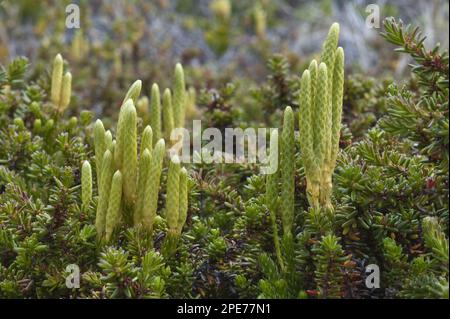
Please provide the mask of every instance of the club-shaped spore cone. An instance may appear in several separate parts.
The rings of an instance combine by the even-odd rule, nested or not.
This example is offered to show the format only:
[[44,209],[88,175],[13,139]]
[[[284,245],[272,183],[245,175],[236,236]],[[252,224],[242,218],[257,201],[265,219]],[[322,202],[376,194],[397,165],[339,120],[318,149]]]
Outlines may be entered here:
[[295,177],[294,173],[295,169],[295,161],[294,118],[294,114],[292,108],[288,106],[285,110],[284,113],[283,127],[281,139],[281,213],[284,234],[291,233],[293,224],[294,214],[294,195]]
[[150,172],[149,177],[145,185],[142,215],[143,223],[145,228],[147,232],[151,233],[156,215],[158,201],[158,197],[160,186],[160,180],[165,152],[165,143],[163,139],[160,139],[156,144],[154,149],[152,153],[151,160]]
[[185,85],[184,73],[182,65],[179,63],[177,63],[175,69],[175,82],[173,94],[173,105],[174,123],[174,127],[183,127],[185,118],[185,108],[186,104],[185,99],[186,92]]
[[163,99],[163,118],[164,134],[164,138],[165,140],[170,142],[170,137],[171,133],[174,128],[174,114],[173,110],[171,93],[169,89],[164,90]]
[[52,76],[51,89],[51,99],[53,104],[57,107],[59,106],[60,100],[62,84],[63,76],[63,59],[61,55],[62,54],[57,54],[53,62]]
[[180,171],[180,161],[177,154],[170,159],[167,178],[166,209],[166,219],[169,231],[176,232],[178,228],[179,208],[179,193]]
[[140,158],[139,163],[138,190],[137,188],[138,196],[137,201],[133,218],[134,218],[134,226],[138,225],[142,222],[143,218],[143,214],[144,208],[145,198],[151,194],[147,193],[148,189],[147,185],[150,181],[149,180],[151,169],[151,153],[149,149],[145,148]]
[[97,181],[97,185],[102,185],[101,184],[101,177],[103,157],[106,150],[106,144],[105,131],[103,123],[101,120],[97,120],[94,125],[94,146],[96,166]]
[[162,131],[161,122],[161,106],[160,93],[159,86],[155,83],[154,83],[151,90],[150,113],[150,124],[152,128],[153,132],[153,145],[162,137],[161,129]]
[[92,173],[91,166],[89,162],[90,161],[84,161],[82,167],[81,175],[82,189],[82,207],[83,209],[87,209],[92,198]]
[[153,147],[153,131],[151,127],[147,125],[144,130],[142,134],[140,149],[140,157],[142,157],[144,151],[147,149],[150,151],[152,151]]
[[182,229],[186,221],[188,208],[188,175],[187,171],[184,167],[180,169],[179,186],[179,205],[178,228],[178,234],[181,234]]
[[105,237],[106,242],[109,242],[113,233],[114,229],[120,224],[121,220],[121,211],[122,189],[122,175],[120,171],[116,171],[113,176],[112,181],[110,192],[108,207],[106,218]]
[[340,27],[338,23],[333,23],[329,30],[327,37],[323,45],[321,57],[321,62],[326,64],[330,76],[327,83],[329,92],[332,90],[332,80],[331,76],[333,73],[335,57],[336,49],[338,44],[339,38]]
[[71,97],[72,77],[71,73],[67,72],[64,76],[62,80],[61,94],[59,103],[58,110],[61,114],[67,108],[70,103]]
[[140,80],[136,80],[130,87],[126,94],[124,99],[123,102],[124,104],[128,99],[132,99],[132,100],[135,106],[137,104],[139,96],[141,91],[142,85],[142,81]]
[[128,100],[123,111],[124,120],[123,125],[124,130],[122,133],[123,142],[122,146],[123,150],[122,157],[123,155],[122,170],[123,180],[124,198],[125,202],[131,205],[134,203],[136,197],[137,169],[137,113],[132,101]]
[[[284,264],[282,258],[279,239],[277,221],[277,216],[279,197],[279,178],[280,174],[277,168],[276,171],[266,176],[266,206],[268,207],[269,211],[272,228],[275,250],[280,267],[284,268]],[[278,155],[279,157],[278,147],[279,139],[278,130],[272,130],[270,137],[270,163],[278,162]]]
[[343,104],[344,82],[344,52],[342,48],[338,48],[336,52],[335,63],[333,74],[333,86],[332,99],[332,132],[331,165],[331,171],[335,171],[334,170],[339,149],[339,146]]
[[100,240],[103,237],[105,229],[106,219],[106,215],[108,207],[110,190],[111,186],[111,181],[113,174],[114,170],[112,155],[110,151],[107,149],[103,157],[102,166],[101,180],[99,188],[99,197],[97,206],[96,225],[97,235]]

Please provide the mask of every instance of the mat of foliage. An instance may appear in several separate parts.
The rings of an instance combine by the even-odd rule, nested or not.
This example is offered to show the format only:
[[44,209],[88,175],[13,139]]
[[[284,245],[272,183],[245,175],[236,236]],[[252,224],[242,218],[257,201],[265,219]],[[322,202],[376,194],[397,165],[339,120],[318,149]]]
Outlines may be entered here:
[[[93,134],[94,113],[77,108],[78,101],[100,97],[77,96],[77,84],[73,90],[71,111],[63,114],[56,112],[50,100],[50,60],[46,68],[35,68],[23,57],[14,60],[0,70],[0,298],[376,298],[448,298],[448,231],[449,163],[448,52],[424,48],[422,34],[393,20],[386,20],[383,37],[413,59],[410,76],[401,83],[352,75],[345,78],[343,122],[339,156],[333,178],[334,216],[317,215],[308,210],[305,175],[299,152],[299,140],[295,144],[295,213],[293,238],[281,241],[281,251],[284,267],[279,266],[273,242],[272,226],[266,200],[266,180],[256,165],[188,165],[189,204],[186,222],[175,254],[167,257],[160,252],[167,228],[165,219],[157,217],[151,246],[137,229],[124,227],[118,235],[118,240],[107,245],[97,245],[95,222],[97,197],[86,207],[81,206],[81,164],[94,155]],[[233,126],[255,126],[280,127],[282,109],[289,105],[297,109],[299,78],[283,55],[275,55],[268,60],[269,76],[257,89],[243,93],[238,80],[213,89],[200,87],[197,99],[197,109],[206,125],[221,128]],[[367,289],[365,267],[370,264],[380,265],[380,289]],[[78,265],[81,272],[80,289],[69,289],[66,285],[69,263]],[[107,112],[116,118],[119,99],[114,98]],[[166,190],[167,170],[163,169],[161,187]],[[255,115],[256,105],[262,105],[264,113]],[[160,193],[159,206],[164,207],[165,195]]]

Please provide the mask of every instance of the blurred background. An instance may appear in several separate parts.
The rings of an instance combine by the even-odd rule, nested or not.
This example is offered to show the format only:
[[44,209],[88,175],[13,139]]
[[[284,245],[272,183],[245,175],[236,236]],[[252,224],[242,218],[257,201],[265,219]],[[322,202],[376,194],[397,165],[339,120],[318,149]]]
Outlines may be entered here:
[[[0,1],[0,63],[4,64],[18,56],[27,56],[36,75],[48,70],[50,62],[59,51],[69,63],[80,93],[79,99],[83,107],[101,112],[105,104],[121,99],[116,96],[133,81],[138,78],[142,79],[148,92],[152,82],[158,82],[161,87],[170,86],[173,69],[176,62],[182,62],[186,70],[188,85],[199,88],[215,87],[240,77],[240,81],[249,85],[261,83],[268,74],[267,60],[275,54],[281,54],[287,61],[293,72],[299,72],[310,59],[318,55],[323,40],[331,24],[336,21],[341,25],[341,44],[346,50],[346,66],[349,72],[379,77],[388,74],[400,78],[403,73],[408,71],[408,58],[393,52],[393,48],[378,35],[383,29],[370,28],[366,24],[366,6],[373,3],[379,6],[381,28],[383,18],[390,16],[401,18],[405,23],[420,26],[430,46],[440,41],[442,48],[448,48],[448,27],[449,0],[356,0],[352,1],[336,0],[259,0],[253,1],[231,0],[154,0],[150,1],[86,0],[72,1],[28,0]],[[77,4],[80,12],[80,29],[70,29],[66,27],[66,5]]]

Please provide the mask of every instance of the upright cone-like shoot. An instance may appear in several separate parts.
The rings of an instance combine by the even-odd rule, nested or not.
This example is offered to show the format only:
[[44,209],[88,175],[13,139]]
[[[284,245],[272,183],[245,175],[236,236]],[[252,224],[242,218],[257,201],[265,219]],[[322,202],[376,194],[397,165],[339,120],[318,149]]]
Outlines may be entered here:
[[309,70],[305,70],[303,74],[301,79],[300,94],[300,99],[302,103],[299,110],[299,127],[300,139],[299,139],[302,152],[301,154],[304,167],[309,172],[314,163],[314,139],[312,127],[312,102],[313,104],[311,89],[311,78]]
[[71,88],[72,76],[70,72],[66,72],[63,77],[63,60],[61,55],[57,54],[54,60],[53,65],[52,75],[51,92],[51,99],[57,111],[61,113],[66,109],[70,102],[71,96]]
[[[267,206],[271,212],[275,213],[278,207],[279,188],[278,186],[279,178],[278,180],[279,174],[278,168],[277,171],[273,173],[266,176],[266,200]],[[279,147],[277,145],[279,141],[278,132],[277,130],[272,130],[270,137],[270,157],[278,157],[278,152],[273,152],[274,149]],[[269,163],[272,163],[276,161],[276,159],[269,159]]]
[[341,127],[342,115],[343,102],[344,82],[344,50],[340,47],[336,50],[335,63],[333,71],[332,98],[332,139],[331,158],[332,172],[334,169],[337,156],[339,149],[339,144]]
[[185,98],[186,94],[184,74],[183,68],[181,64],[177,62],[175,69],[175,82],[173,94],[173,110],[174,126],[175,128],[184,126],[185,116],[185,111],[186,103]]
[[150,124],[153,130],[153,144],[157,144],[155,143],[162,137],[161,118],[161,109],[160,92],[159,87],[155,82],[152,86],[151,92],[150,111]]
[[149,104],[149,100],[146,96],[142,96],[144,97],[139,98],[137,103],[136,106],[137,111],[138,115],[142,118],[144,123],[148,123],[149,121],[149,111],[150,109]]
[[52,103],[56,106],[60,105],[59,104],[62,85],[63,73],[63,59],[61,55],[62,54],[57,54],[53,62],[52,78],[51,87],[51,97]]
[[90,161],[84,161],[82,167],[81,173],[82,193],[82,209],[87,209],[92,198],[92,175],[91,166],[89,162]]
[[328,80],[328,89],[331,93],[332,87],[332,75],[334,71],[334,67],[336,50],[338,44],[340,28],[338,23],[333,23],[329,30],[329,32],[323,46],[321,57],[321,62],[327,66],[328,70],[330,76]]
[[339,151],[339,145],[341,124],[343,97],[344,71],[344,53],[342,48],[338,48],[336,51],[333,71],[333,75],[328,77],[332,79],[331,92],[328,93],[331,100],[329,113],[330,119],[328,124],[332,127],[329,131],[330,136],[329,137],[328,151],[326,154],[322,179],[321,191],[321,201],[324,206],[329,209],[332,209],[331,199],[332,187],[332,175],[335,168],[337,156]]
[[106,150],[106,143],[105,130],[103,124],[101,120],[97,120],[95,123],[94,128],[94,146],[96,165],[97,180],[97,184],[100,185],[101,181],[101,177],[103,157]]
[[186,108],[185,116],[188,120],[196,118],[195,117],[197,112],[196,105],[196,95],[197,95],[196,91],[194,87],[190,87],[186,92],[186,104],[185,108]]
[[97,206],[96,225],[97,235],[100,240],[103,237],[105,229],[106,219],[106,215],[108,207],[110,190],[111,188],[111,181],[113,174],[113,161],[111,152],[107,149],[103,157],[102,166],[101,179],[99,189],[99,197]]
[[146,193],[147,184],[149,180],[150,171],[151,167],[151,154],[149,149],[145,148],[140,158],[139,163],[139,167],[138,190],[138,196],[134,216],[134,225],[138,224],[142,221],[143,215],[145,197],[150,195]]
[[170,135],[174,127],[174,115],[172,103],[172,99],[170,89],[166,89],[164,92],[163,97],[163,118],[164,132],[164,136],[165,140],[170,141]]
[[168,227],[170,232],[174,233],[178,230],[179,207],[179,193],[180,171],[180,162],[179,158],[175,154],[170,161],[169,165],[167,181],[167,187],[166,210],[166,219]]
[[67,72],[63,77],[61,93],[60,101],[58,110],[62,113],[67,107],[70,103],[71,95],[71,88],[72,76],[70,72]]
[[109,242],[113,233],[114,229],[120,224],[121,218],[120,211],[121,207],[122,193],[122,175],[120,171],[116,171],[113,176],[111,184],[109,199],[109,203],[106,217],[105,234],[105,238],[106,242]]
[[294,114],[292,108],[288,106],[284,112],[283,128],[281,138],[281,213],[283,224],[283,230],[285,234],[291,233],[294,219],[294,200],[295,178],[295,161],[294,118]]
[[132,84],[127,93],[122,103],[119,113],[119,117],[117,126],[116,147],[116,151],[114,157],[115,164],[118,169],[122,169],[123,160],[124,134],[125,134],[124,111],[128,108],[130,104],[134,106],[136,104],[140,94],[142,83],[139,79]]
[[327,67],[324,63],[320,63],[319,68],[317,80],[316,94],[315,113],[315,120],[313,129],[317,136],[316,140],[318,145],[315,145],[315,151],[316,159],[322,168],[324,162],[330,135],[330,130],[331,126],[329,122],[328,103],[328,90],[327,86],[328,76]]
[[[99,119],[94,125],[94,137],[99,195],[96,220],[96,226],[99,242],[104,243],[109,242],[118,226],[124,222],[140,226],[151,236],[157,211],[160,180],[165,154],[165,142],[162,138],[154,142],[156,136],[160,135],[160,129],[157,130],[158,134],[149,125],[143,130],[138,154],[137,119],[137,114],[134,102],[139,96],[140,82],[135,82],[129,90],[119,113],[116,141],[110,131],[105,132],[103,124]],[[177,239],[186,220],[188,207],[187,180],[187,171],[180,168],[180,161],[178,157],[174,157],[170,162],[167,186],[166,207],[166,216],[169,226],[170,244],[166,245],[168,252],[173,252],[176,247]],[[172,103],[170,90],[167,89],[163,97],[164,114],[163,119],[168,121],[163,123],[169,135],[174,127]],[[154,84],[152,95],[152,105],[154,114],[160,115],[159,88]]]
[[136,80],[130,87],[123,101],[124,104],[128,99],[132,99],[132,100],[135,106],[137,104],[139,96],[141,91],[142,85],[142,81],[140,80]]
[[122,172],[123,176],[124,198],[126,203],[130,204],[134,203],[136,195],[137,169],[137,117],[136,110],[133,104],[132,100],[128,100],[124,106],[123,114],[124,118],[123,127],[123,131],[121,135],[123,143],[122,145],[123,151]]
[[[101,243],[109,242],[114,231],[120,223],[129,221],[129,216],[133,216],[134,226],[142,225],[149,235],[151,235],[154,221],[156,216],[160,180],[165,152],[165,145],[164,140],[160,139],[153,149],[152,144],[152,130],[149,125],[144,129],[141,139],[141,154],[137,160],[137,144],[135,136],[137,127],[136,120],[136,111],[130,98],[124,106],[121,113],[123,126],[122,138],[123,153],[123,172],[116,169],[113,155],[117,150],[116,141],[112,139],[110,131],[105,132],[101,121],[97,121],[94,130],[96,137],[96,150],[105,149],[104,155],[96,158],[102,160],[100,167],[99,197],[97,209],[96,226],[98,238]],[[131,197],[126,200],[125,196],[128,194],[130,185],[135,188],[131,193]]]
[[87,40],[85,40],[82,29],[77,29],[79,30],[76,30],[73,38],[72,39],[71,48],[71,52],[70,52],[75,61],[79,61],[87,55],[89,47],[89,44]]
[[180,172],[179,183],[179,207],[178,226],[177,228],[178,234],[181,234],[182,229],[186,221],[187,216],[188,204],[188,192],[187,188],[188,176],[187,171],[185,168],[181,168]]
[[254,26],[255,32],[258,37],[262,39],[266,37],[267,19],[267,15],[265,11],[262,6],[258,3],[254,8],[253,12]]
[[337,48],[339,33],[339,24],[333,24],[323,46],[322,61],[318,67],[315,60],[311,62],[309,69],[304,72],[301,79],[299,109],[300,143],[302,158],[307,180],[307,194],[310,205],[316,208],[323,208],[331,210],[332,175],[334,170],[339,147],[339,143],[341,124],[344,75],[344,53],[342,48]]
[[171,158],[169,165],[167,181],[166,206],[166,220],[168,227],[168,232],[161,249],[164,256],[169,257],[176,251],[176,246],[181,234],[182,229],[186,220],[188,207],[187,180],[187,172],[184,168],[180,168],[180,162],[179,157],[176,155]]
[[311,81],[312,83],[310,70],[305,70],[301,78],[300,97],[301,103],[299,113],[299,120],[300,144],[302,160],[307,180],[307,196],[310,203],[313,207],[317,207],[318,203],[320,182],[320,174],[318,170],[318,163],[316,162],[314,146],[315,140],[313,125],[313,112],[314,102]]
[[140,149],[140,157],[142,157],[144,151],[147,149],[150,151],[154,148],[152,147],[153,143],[153,131],[151,127],[150,126],[146,126],[142,134]]
[[147,232],[151,232],[153,228],[153,224],[156,216],[158,197],[160,182],[160,178],[162,170],[163,162],[165,151],[165,143],[163,139],[160,139],[156,144],[151,157],[151,163],[150,168],[149,177],[145,185],[142,214],[142,222]]
[[109,130],[105,132],[105,145],[106,149],[109,149],[113,154],[113,146],[114,142],[112,138],[112,134]]
[[[272,227],[275,250],[280,267],[284,269],[284,264],[282,258],[279,239],[277,221],[276,222],[278,208],[279,194],[279,171],[278,168],[275,172],[266,176],[266,204],[269,210]],[[274,159],[270,158],[269,163],[277,162],[277,159],[279,155],[278,152],[274,152],[275,149],[279,150],[278,149],[279,138],[277,130],[272,130],[270,137],[270,157],[275,157]]]
[[122,169],[123,157],[124,133],[125,128],[124,127],[124,112],[123,112],[125,105],[122,105],[119,115],[117,126],[116,139],[116,143],[114,155],[114,162],[117,169]]

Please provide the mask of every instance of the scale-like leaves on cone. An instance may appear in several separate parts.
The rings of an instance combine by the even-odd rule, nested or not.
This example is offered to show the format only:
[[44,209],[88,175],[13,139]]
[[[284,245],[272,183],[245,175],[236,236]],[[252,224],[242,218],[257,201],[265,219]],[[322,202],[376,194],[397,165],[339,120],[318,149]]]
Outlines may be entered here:
[[169,165],[167,181],[166,204],[166,212],[165,210],[167,225],[170,230],[175,231],[178,229],[179,207],[179,193],[180,171],[180,161],[177,155],[176,155],[171,158]]
[[339,144],[341,127],[342,115],[343,100],[344,84],[344,51],[340,46],[336,51],[334,67],[333,71],[332,112],[332,128],[331,139],[332,137],[331,146],[331,157],[330,161],[331,167],[331,171],[333,173],[336,162],[337,156],[339,149]]
[[162,170],[163,162],[165,151],[165,143],[163,139],[160,139],[156,144],[151,156],[151,163],[149,177],[145,185],[142,214],[142,219],[145,229],[149,232],[152,230],[154,221],[155,220],[158,201],[158,196],[160,185],[160,178]]
[[61,113],[65,110],[70,103],[71,97],[71,88],[72,76],[70,72],[67,72],[64,76],[62,81],[61,94],[59,103],[58,110]]
[[150,113],[150,124],[153,131],[153,145],[162,137],[161,118],[161,108],[160,93],[159,86],[155,83],[154,83],[151,90]]
[[122,187],[122,175],[120,171],[116,171],[112,178],[112,182],[110,192],[108,208],[106,217],[105,238],[106,242],[109,242],[113,233],[114,229],[120,224],[121,218],[120,212],[121,212]]
[[53,104],[57,107],[59,106],[60,101],[62,84],[63,76],[63,60],[61,54],[57,54],[54,60],[53,65],[52,75],[51,88],[51,99]]
[[[318,82],[318,65],[316,60],[313,60],[310,64],[308,69],[310,73],[311,83],[311,124],[313,129],[317,127],[318,115],[319,108],[317,106],[317,91],[319,87],[317,84]],[[319,135],[313,130],[313,135],[314,151],[315,153],[315,149],[319,143]]]
[[306,69],[302,75],[300,89],[299,114],[299,120],[300,148],[303,164],[305,168],[307,174],[311,171],[314,161],[314,133],[312,129],[312,111],[313,105],[310,71]]
[[[279,175],[280,177],[278,167],[274,173],[266,175],[266,204],[269,210],[270,217],[272,226],[273,235],[275,250],[279,264],[283,269],[284,264],[282,259],[279,240],[278,231],[277,220],[276,222],[278,208],[279,194]],[[272,130],[270,137],[270,156],[269,163],[274,163],[279,161],[277,160],[279,155],[278,148],[279,139],[278,130]]]
[[105,143],[106,149],[112,150],[111,149],[113,145],[113,140],[111,131],[107,130],[105,133]]
[[133,204],[136,196],[137,170],[137,117],[136,110],[131,100],[128,100],[124,106],[123,115],[124,116],[122,140],[123,155],[122,169],[124,192],[124,199],[129,204]]
[[140,156],[141,158],[143,153],[147,148],[150,151],[152,151],[153,147],[153,132],[151,127],[150,126],[146,126],[142,134],[140,149]]
[[186,92],[185,85],[184,73],[182,65],[179,63],[177,63],[175,69],[175,82],[173,94],[173,110],[174,126],[175,128],[184,126],[185,114],[185,108],[186,104],[185,99]]
[[315,145],[315,157],[321,168],[325,160],[325,155],[327,151],[328,140],[330,136],[329,128],[332,126],[328,126],[329,118],[327,103],[328,103],[328,97],[327,82],[328,80],[327,67],[324,63],[320,63],[319,68],[317,80],[316,90],[315,117],[316,118],[315,127],[313,129],[317,137],[317,145]]
[[142,81],[140,80],[136,80],[130,87],[123,101],[124,104],[128,99],[132,99],[134,105],[136,105],[138,101],[139,96],[141,91],[142,85]]
[[138,187],[137,192],[138,190],[138,195],[137,202],[135,207],[134,220],[134,225],[138,225],[143,219],[143,214],[145,198],[150,195],[147,191],[148,191],[147,186],[150,183],[149,178],[151,170],[151,154],[149,149],[145,148],[140,158],[139,163],[139,170]]
[[181,234],[182,229],[186,221],[188,208],[188,194],[187,190],[188,174],[186,169],[185,168],[181,168],[180,172],[179,183],[179,205],[178,228],[178,233]]
[[101,180],[99,188],[99,197],[97,207],[96,224],[97,234],[98,238],[102,238],[105,230],[106,216],[107,211],[108,207],[110,190],[111,186],[111,181],[113,174],[113,161],[111,152],[107,149],[103,157],[102,167]]
[[281,137],[281,213],[283,224],[283,229],[284,233],[290,233],[292,229],[294,217],[294,199],[295,173],[294,175],[295,167],[295,160],[294,120],[294,114],[292,108],[288,106],[284,112],[283,129]]
[[165,140],[170,141],[170,137],[171,133],[174,128],[174,117],[173,110],[171,93],[169,89],[165,89],[163,96],[163,116],[164,136]]
[[51,83],[51,100],[57,111],[61,113],[66,109],[70,102],[71,96],[71,88],[72,76],[70,72],[66,72],[63,76],[63,59],[61,55],[57,54],[53,62],[52,76]]
[[[271,174],[267,174],[266,179],[266,202],[267,206],[271,212],[275,212],[277,210],[277,206],[279,194],[278,181],[279,183],[279,172],[278,167],[275,172]],[[278,151],[278,140],[279,142],[278,130],[272,130],[270,137],[270,156],[278,158],[279,152],[274,151],[275,147]],[[269,163],[279,162],[277,160],[270,158]]]
[[334,170],[339,147],[339,143],[341,124],[344,76],[344,53],[342,48],[337,48],[339,33],[339,25],[336,23],[331,26],[327,39],[324,43],[320,64],[317,68],[317,62],[313,60],[308,69],[303,73],[300,85],[300,96],[299,101],[300,109],[299,120],[301,153],[307,181],[307,194],[310,205],[316,209],[322,207],[331,210],[332,175]]
[[87,209],[92,198],[92,175],[91,166],[89,162],[90,161],[84,161],[82,167],[81,175],[82,189],[82,207],[83,209]]
[[94,145],[96,165],[97,181],[97,185],[101,185],[101,176],[103,157],[106,150],[106,145],[105,130],[102,121],[98,119],[95,123],[94,128]]
[[334,71],[334,65],[336,49],[338,44],[340,28],[338,23],[333,23],[329,30],[329,32],[323,46],[321,57],[321,61],[319,62],[325,63],[328,69],[329,78],[327,83],[328,85],[328,90],[331,91],[332,89],[332,75]]
[[148,123],[149,121],[149,109],[150,111],[149,103],[149,99],[145,96],[139,98],[137,103],[135,106],[137,110],[138,115],[141,117],[144,123]]
[[116,139],[116,150],[114,155],[114,159],[116,167],[120,170],[122,169],[123,160],[124,134],[125,136],[124,119],[124,111],[129,108],[130,104],[134,106],[139,96],[141,89],[142,83],[139,79],[132,84],[127,93],[122,103],[119,113],[117,128]]
[[299,107],[299,115],[300,151],[307,181],[307,195],[310,205],[314,207],[318,205],[319,195],[319,188],[320,174],[319,167],[315,153],[315,144],[319,139],[315,137],[315,132],[313,129],[315,120],[313,116],[315,113],[314,106],[315,108],[312,82],[310,70],[316,72],[316,66],[314,63],[310,69],[304,71],[301,79]]

